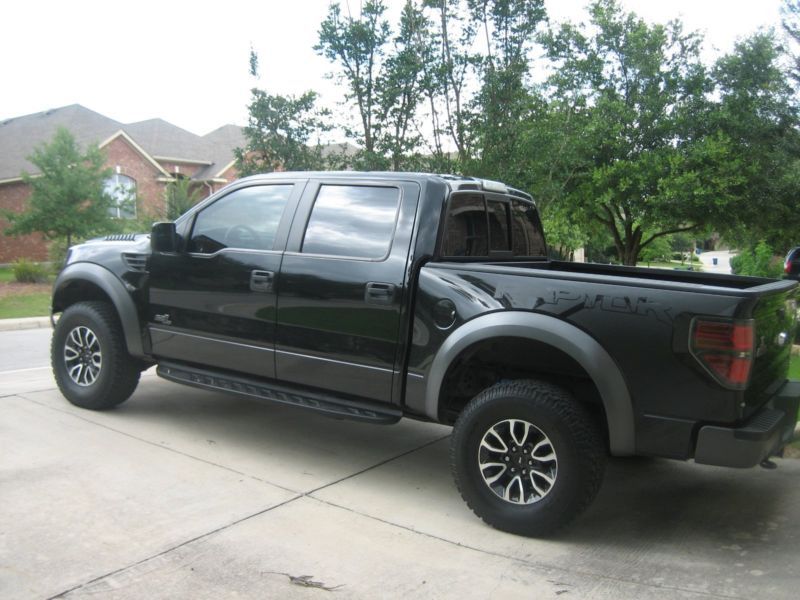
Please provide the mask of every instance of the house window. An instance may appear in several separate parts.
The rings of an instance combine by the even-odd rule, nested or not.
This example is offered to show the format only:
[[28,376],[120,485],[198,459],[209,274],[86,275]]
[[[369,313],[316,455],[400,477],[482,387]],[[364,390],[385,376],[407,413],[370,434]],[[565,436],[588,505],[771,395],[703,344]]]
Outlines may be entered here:
[[136,184],[135,180],[125,175],[116,173],[105,181],[104,192],[113,200],[109,209],[109,213],[113,218],[126,219],[132,219],[136,218]]

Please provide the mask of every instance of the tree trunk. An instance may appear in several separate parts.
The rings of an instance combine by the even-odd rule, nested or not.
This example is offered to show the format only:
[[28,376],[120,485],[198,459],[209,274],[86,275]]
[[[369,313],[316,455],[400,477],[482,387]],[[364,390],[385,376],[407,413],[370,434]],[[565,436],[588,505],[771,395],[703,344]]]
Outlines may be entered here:
[[640,241],[636,235],[622,239],[615,243],[617,249],[618,257],[622,265],[629,266],[636,266],[639,256],[641,250]]

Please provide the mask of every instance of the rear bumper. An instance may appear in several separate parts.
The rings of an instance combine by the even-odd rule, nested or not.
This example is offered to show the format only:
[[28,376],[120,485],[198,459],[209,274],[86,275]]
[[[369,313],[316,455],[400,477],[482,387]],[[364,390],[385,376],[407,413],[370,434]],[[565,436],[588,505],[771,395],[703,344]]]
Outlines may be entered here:
[[695,454],[695,463],[741,468],[748,468],[759,464],[765,459],[780,452],[793,438],[800,401],[800,382],[788,381],[769,402],[744,425],[737,428],[729,428],[717,426],[704,426],[699,430]]

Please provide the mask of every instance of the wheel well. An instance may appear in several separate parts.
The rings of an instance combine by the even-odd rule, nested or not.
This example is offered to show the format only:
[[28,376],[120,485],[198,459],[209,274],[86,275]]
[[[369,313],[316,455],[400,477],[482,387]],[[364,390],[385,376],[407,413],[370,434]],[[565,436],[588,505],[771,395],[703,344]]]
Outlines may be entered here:
[[503,337],[480,341],[462,351],[449,367],[442,382],[439,394],[439,418],[442,423],[453,424],[467,403],[481,391],[503,380],[534,379],[551,382],[569,391],[572,396],[587,406],[596,417],[607,435],[606,417],[601,397],[597,387],[585,369],[574,359],[564,352],[548,344],[524,338]]
[[85,301],[102,301],[113,305],[111,298],[100,287],[93,283],[83,280],[71,280],[57,290],[54,294],[52,302],[52,308],[54,313],[62,312],[70,306],[78,302]]

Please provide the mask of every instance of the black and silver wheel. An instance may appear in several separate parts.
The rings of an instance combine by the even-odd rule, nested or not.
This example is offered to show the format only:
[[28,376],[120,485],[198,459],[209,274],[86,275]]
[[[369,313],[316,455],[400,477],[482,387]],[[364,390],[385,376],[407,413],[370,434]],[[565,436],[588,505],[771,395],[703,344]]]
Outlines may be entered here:
[[87,326],[80,325],[75,327],[67,334],[63,349],[63,357],[68,377],[78,386],[87,387],[92,385],[96,380],[102,369],[102,351],[96,334]]
[[543,382],[526,380],[500,383],[480,393],[467,405],[458,418],[451,439],[451,462],[456,483],[463,498],[474,512],[490,525],[507,532],[532,536],[547,534],[568,523],[589,505],[599,489],[604,471],[605,453],[603,441],[592,415],[562,388]]
[[557,478],[558,463],[552,442],[539,428],[526,420],[514,419],[505,419],[495,424],[488,429],[481,440],[479,454],[479,470],[485,484],[500,498],[513,504],[526,505],[540,501],[552,490]]
[[79,302],[65,309],[56,325],[51,342],[51,361],[55,379],[63,395],[72,403],[80,407],[98,410],[111,408],[126,400],[133,392],[138,383],[141,364],[127,353],[123,332],[115,311],[109,304],[102,302]]

